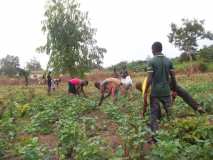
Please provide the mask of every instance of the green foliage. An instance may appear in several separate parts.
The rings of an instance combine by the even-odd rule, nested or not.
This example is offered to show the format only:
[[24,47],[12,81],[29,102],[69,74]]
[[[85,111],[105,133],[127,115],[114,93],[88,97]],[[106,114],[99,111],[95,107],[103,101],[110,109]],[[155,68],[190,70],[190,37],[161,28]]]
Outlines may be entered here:
[[54,110],[48,109],[40,112],[39,112],[32,117],[31,119],[31,123],[32,123],[30,127],[27,128],[27,131],[30,132],[38,132],[46,134],[51,132],[52,130],[52,126],[57,119],[56,112],[55,114]]
[[27,141],[27,143],[23,145],[18,147],[18,154],[20,154],[23,160],[38,160],[40,159],[51,160],[51,153],[44,147],[39,145],[38,140],[39,139],[35,137]]
[[4,134],[4,139],[8,140],[9,141],[15,140],[14,139],[16,136],[17,135],[16,126],[14,122],[14,119],[12,118],[6,117],[2,120],[0,120],[0,133],[4,133],[3,136]]
[[10,76],[14,76],[18,73],[17,68],[18,66],[19,68],[19,58],[17,56],[7,55],[7,56],[1,59],[0,60],[0,74]]
[[200,63],[199,66],[198,66],[200,71],[202,72],[206,72],[208,69],[208,68],[207,64],[203,63]]
[[95,109],[96,104],[92,101],[85,98],[77,97],[72,97],[64,95],[58,97],[54,100],[43,99],[42,97],[37,98],[32,101],[31,106],[28,111],[26,115],[31,115],[31,124],[26,126],[25,130],[32,134],[39,133],[47,134],[52,132],[56,132],[58,137],[59,143],[59,155],[60,159],[67,159],[71,157],[75,157],[75,159],[84,159],[88,160],[99,159],[104,159],[107,157],[107,153],[102,153],[103,151],[99,148],[98,144],[101,143],[97,140],[87,138],[95,136],[90,133],[95,130],[95,121],[93,118],[89,118],[82,116],[84,113]]
[[41,65],[39,61],[36,59],[34,58],[29,61],[31,62],[27,62],[26,69],[30,71],[38,71],[42,70]]
[[208,46],[204,46],[204,48],[200,49],[197,54],[198,54],[200,59],[201,59],[205,62],[212,62],[213,60],[213,45],[210,46],[206,47]]
[[15,104],[17,109],[20,114],[21,117],[23,117],[27,111],[28,111],[30,107],[29,104],[27,104],[21,105],[17,103]]
[[[181,54],[179,58],[179,61],[182,62],[186,62],[190,60],[190,59],[186,52],[185,52]],[[196,60],[196,57],[193,53],[192,58],[192,60]]]
[[179,148],[181,148],[181,146],[178,140],[169,140],[167,141],[159,141],[155,147],[157,147],[153,149],[155,150],[152,150],[151,156],[147,156],[147,159],[158,160],[164,159],[167,160],[173,160],[180,159],[179,155],[180,153],[178,152],[180,152]]
[[198,46],[198,45],[197,41],[201,39],[208,39],[213,40],[213,35],[211,32],[207,31],[205,31],[204,24],[204,20],[201,20],[199,21],[195,19],[194,20],[182,19],[182,25],[180,26],[175,25],[177,24],[172,23],[171,26],[171,32],[168,36],[170,44],[171,43],[172,43],[181,50],[183,51],[191,58],[190,56],[195,52]]
[[[135,106],[140,106],[140,101],[127,101],[129,100],[124,97],[120,97],[119,95],[119,103],[115,104],[108,103],[108,104],[104,106],[103,111],[113,120],[118,124],[119,124],[118,132],[121,137],[122,137],[123,145],[118,148],[118,157],[123,156],[121,157],[125,156],[129,158],[130,159],[139,159],[142,155],[143,146],[146,142],[145,137],[150,134],[150,130],[146,127],[147,119],[142,120],[139,113],[140,113],[140,108],[136,108]],[[135,96],[139,96],[141,95],[137,95]],[[123,153],[122,155],[120,154]]]
[[203,26],[204,22],[204,20],[200,20],[200,21],[193,19],[195,20],[182,19],[182,26],[180,27],[173,23],[171,24],[171,28],[172,32],[168,35],[169,41],[170,43],[174,43],[174,45],[178,47],[182,50],[184,51],[195,50],[198,45],[197,43],[197,39],[201,38],[202,39],[207,38],[212,39],[213,37],[213,36],[210,32],[206,32]]
[[45,51],[50,57],[48,67],[53,69],[54,72],[59,73],[82,74],[89,69],[95,66],[100,66],[102,63],[103,55],[106,51],[106,49],[97,46],[97,42],[94,38],[96,31],[93,27],[92,29],[88,18],[88,13],[83,13],[80,9],[80,5],[77,1],[73,0],[52,0],[47,4],[47,8],[44,14],[45,18],[42,22],[43,24],[42,31],[47,34],[47,39],[46,44],[38,49],[41,52]]
[[211,95],[203,97],[202,102],[204,103],[202,103],[204,108],[206,111],[207,112],[212,114],[213,112],[213,105],[212,107],[213,101],[213,96],[211,93]]
[[87,141],[89,140],[85,140],[81,142],[76,148],[76,154],[75,159],[78,160],[106,160],[110,158],[110,156],[105,152],[99,148],[99,143],[101,143],[97,140],[93,142]]
[[204,160],[212,159],[213,155],[211,151],[213,148],[213,140],[212,142],[213,134],[213,127],[209,126],[208,119],[200,117],[198,118],[194,117],[192,118],[188,117],[190,118],[180,119],[176,119],[170,123],[164,124],[164,128],[167,128],[158,133],[157,138],[158,141],[156,146],[155,146],[151,152],[147,157],[147,158],[155,160],[161,159],[176,160],[181,159],[188,160],[199,159],[197,160],[206,159]]
[[2,138],[0,134],[0,149],[1,147],[0,154],[0,158],[1,158],[5,155],[6,149],[6,140],[5,142]]
[[139,60],[138,61],[126,62],[127,61],[119,62],[119,63],[108,68],[108,69],[113,70],[115,68],[119,71],[120,71],[124,68],[125,68],[131,71],[136,72],[141,72],[145,70],[146,62],[147,61],[143,61]]

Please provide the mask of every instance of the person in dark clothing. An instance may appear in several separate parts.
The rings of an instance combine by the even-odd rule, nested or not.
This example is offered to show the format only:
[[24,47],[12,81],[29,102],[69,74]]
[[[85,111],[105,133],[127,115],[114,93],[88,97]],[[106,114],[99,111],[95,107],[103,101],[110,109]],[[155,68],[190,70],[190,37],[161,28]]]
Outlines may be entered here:
[[50,94],[51,88],[51,84],[52,80],[51,76],[51,72],[49,72],[47,76],[47,80],[48,90],[48,94]]
[[148,78],[146,88],[145,86],[144,99],[144,105],[143,116],[146,111],[147,106],[147,102],[148,90],[151,85],[150,102],[151,113],[150,118],[150,126],[152,131],[154,132],[159,129],[158,125],[158,121],[160,120],[160,103],[162,103],[168,117],[168,119],[171,113],[171,103],[172,105],[170,93],[171,92],[170,87],[170,82],[169,82],[171,79],[171,85],[173,89],[173,95],[176,95],[176,81],[175,74],[172,62],[166,57],[162,54],[162,44],[159,42],[154,42],[152,46],[152,52],[154,56],[150,61],[149,61],[147,70],[148,74]]

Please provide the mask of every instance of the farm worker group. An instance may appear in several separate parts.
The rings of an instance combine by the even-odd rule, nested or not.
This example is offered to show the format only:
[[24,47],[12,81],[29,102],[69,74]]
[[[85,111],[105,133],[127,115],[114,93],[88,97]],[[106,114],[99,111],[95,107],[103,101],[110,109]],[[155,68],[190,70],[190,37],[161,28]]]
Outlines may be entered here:
[[[152,44],[152,52],[154,57],[148,62],[148,66],[147,71],[148,75],[144,80],[144,82],[136,82],[135,88],[142,93],[144,105],[142,115],[143,117],[148,107],[147,99],[149,98],[150,104],[150,127],[153,132],[159,129],[158,123],[161,117],[160,103],[162,104],[168,118],[170,117],[171,113],[171,108],[172,104],[177,96],[181,97],[184,101],[186,103],[190,106],[195,110],[201,113],[206,112],[202,108],[199,103],[196,102],[189,93],[177,84],[174,69],[172,62],[168,58],[163,55],[162,50],[162,45],[159,41]],[[98,105],[101,105],[104,99],[105,99],[111,95],[114,102],[115,101],[119,90],[123,96],[125,94],[132,88],[133,83],[131,78],[127,71],[123,70],[120,74],[121,75],[117,74],[116,70],[114,68],[114,75],[104,80],[97,81],[93,84],[100,92],[100,100]],[[78,78],[74,78],[69,80],[68,85],[68,91],[69,95],[78,95],[82,92],[84,96],[86,96],[83,88],[88,85],[88,81],[79,79]],[[48,91],[51,84],[48,81]]]

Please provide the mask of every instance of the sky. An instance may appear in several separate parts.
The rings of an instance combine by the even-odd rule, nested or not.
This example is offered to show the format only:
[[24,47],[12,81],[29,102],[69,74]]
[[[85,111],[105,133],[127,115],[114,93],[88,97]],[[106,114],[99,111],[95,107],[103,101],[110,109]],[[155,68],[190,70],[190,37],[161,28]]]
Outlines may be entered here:
[[[88,11],[92,27],[97,28],[97,33],[95,37],[98,41],[98,45],[107,49],[104,59],[104,67],[109,66],[117,63],[123,61],[143,60],[152,55],[151,50],[151,46],[153,42],[158,41],[162,42],[163,46],[163,53],[170,58],[178,56],[182,53],[171,44],[168,41],[167,35],[170,33],[170,24],[172,23],[180,24],[182,18],[195,19],[205,19],[205,29],[213,32],[213,22],[212,13],[213,0],[79,0],[82,11]],[[0,0],[0,18],[1,22],[0,33],[0,58],[4,57],[8,54],[18,56],[22,67],[34,57],[39,60],[43,68],[45,68],[48,61],[48,56],[44,54],[40,54],[36,52],[36,48],[44,44],[46,36],[41,32],[41,22],[44,17],[44,15],[46,0]],[[209,41],[203,41],[199,43],[201,48],[204,44],[209,45],[213,43]]]

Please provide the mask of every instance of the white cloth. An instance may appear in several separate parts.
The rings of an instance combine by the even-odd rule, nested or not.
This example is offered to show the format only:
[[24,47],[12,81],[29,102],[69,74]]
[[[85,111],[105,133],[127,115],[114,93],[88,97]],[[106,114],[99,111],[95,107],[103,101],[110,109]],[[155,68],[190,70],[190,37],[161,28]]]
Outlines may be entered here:
[[129,75],[125,78],[121,78],[121,83],[126,86],[132,86],[133,83],[131,77]]
[[51,83],[51,88],[54,89],[55,89],[55,82],[52,78]]

